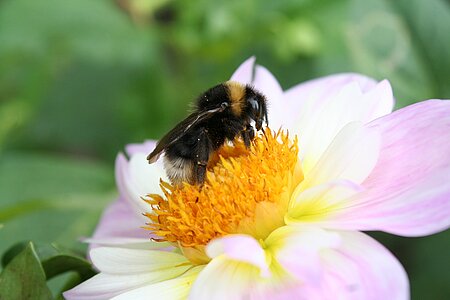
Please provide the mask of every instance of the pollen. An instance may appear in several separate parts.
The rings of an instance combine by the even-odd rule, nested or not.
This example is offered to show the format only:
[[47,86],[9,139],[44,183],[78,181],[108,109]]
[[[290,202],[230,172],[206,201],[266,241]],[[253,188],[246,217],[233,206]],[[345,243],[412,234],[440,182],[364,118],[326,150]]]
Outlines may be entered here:
[[296,169],[298,153],[297,139],[291,140],[287,132],[282,131],[274,132],[267,129],[264,135],[257,135],[248,150],[240,139],[235,140],[232,145],[227,144],[220,148],[210,160],[207,169],[207,177],[203,186],[190,185],[186,183],[179,186],[173,186],[166,182],[161,182],[162,195],[152,194],[146,196],[145,201],[151,205],[152,211],[145,214],[150,220],[145,228],[150,230],[160,238],[156,240],[178,243],[183,247],[199,248],[207,244],[211,239],[229,234],[238,233],[250,234],[258,239],[264,239],[272,230],[284,225],[284,218],[293,186],[303,178]]

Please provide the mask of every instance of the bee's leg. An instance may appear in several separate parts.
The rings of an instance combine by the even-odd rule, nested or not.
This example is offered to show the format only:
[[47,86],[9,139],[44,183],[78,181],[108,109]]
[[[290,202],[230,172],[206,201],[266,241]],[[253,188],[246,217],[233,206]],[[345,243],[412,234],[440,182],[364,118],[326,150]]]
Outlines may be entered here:
[[243,139],[245,145],[248,149],[250,147],[250,143],[252,139],[253,140],[255,136],[254,130],[252,126],[248,124],[241,132],[241,135]]
[[195,182],[200,185],[203,185],[204,181],[205,181],[206,169],[210,154],[211,142],[208,136],[206,128],[202,130],[198,138],[196,153],[195,166],[194,165],[195,171]]

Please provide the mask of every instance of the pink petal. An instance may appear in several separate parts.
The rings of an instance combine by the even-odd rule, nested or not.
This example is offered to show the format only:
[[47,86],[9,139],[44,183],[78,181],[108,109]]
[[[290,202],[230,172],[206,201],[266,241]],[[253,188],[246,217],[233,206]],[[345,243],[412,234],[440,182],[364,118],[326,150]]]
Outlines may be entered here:
[[280,127],[285,116],[283,116],[284,108],[281,103],[283,92],[281,86],[273,75],[264,67],[255,64],[255,57],[252,57],[247,60],[235,71],[230,80],[237,81],[242,83],[251,85],[266,96],[268,102],[269,118],[269,123],[271,127],[277,129]]
[[99,222],[93,235],[93,239],[116,238],[137,238],[149,240],[150,236],[149,231],[142,228],[145,224],[146,218],[141,215],[136,214],[129,204],[120,198],[109,205],[103,214]]
[[142,215],[142,213],[150,210],[150,207],[140,198],[148,193],[157,193],[159,190],[159,178],[165,174],[162,168],[162,163],[158,162],[152,165],[148,165],[145,156],[155,147],[156,141],[148,141],[141,144],[131,144],[126,146],[126,150],[130,157],[130,161],[121,153],[117,156],[116,161],[115,176],[120,195],[119,199],[115,202],[109,205],[103,214],[93,236],[92,247],[96,247],[94,240],[103,240],[107,239],[115,244],[119,244],[127,239],[134,238],[144,239],[148,241],[152,236],[149,231],[142,228],[149,220]]
[[341,239],[341,244],[336,249],[321,253],[322,259],[324,263],[325,274],[323,284],[319,293],[325,292],[326,299],[336,299],[336,295],[339,295],[340,299],[365,299],[369,300],[386,299],[398,300],[409,299],[409,285],[406,273],[401,265],[398,261],[391,253],[375,240],[364,234],[359,232],[339,232]]
[[254,70],[255,58],[256,57],[252,56],[239,66],[238,68],[233,74],[230,79],[230,80],[239,82],[245,84],[252,84],[253,80],[253,74]]
[[[392,299],[397,300],[408,299],[409,294],[408,281],[405,271],[393,255],[373,239],[359,232],[327,231],[312,227],[286,226],[276,231],[265,240],[266,250],[273,255],[271,262],[274,269],[273,277],[266,279],[259,276],[259,270],[256,266],[230,258],[225,255],[219,255],[210,262],[199,275],[192,288],[189,299],[322,299],[326,300],[337,299]],[[283,272],[280,268],[284,268],[288,273]]]
[[299,226],[285,226],[273,231],[265,241],[265,245],[270,249],[273,254],[273,258],[279,264],[291,275],[304,284],[312,285],[318,287],[320,284],[323,273],[323,269],[321,265],[321,261],[320,252],[325,249],[335,246],[340,240],[338,235],[332,232],[327,232],[317,227]]
[[230,235],[212,240],[207,246],[206,251],[207,254],[211,259],[223,255],[234,260],[248,263],[260,268],[262,276],[269,276],[269,269],[264,251],[259,243],[253,237],[246,235],[234,235]]
[[282,126],[284,121],[286,117],[284,114],[286,109],[282,104],[283,91],[280,85],[274,76],[264,67],[257,65],[255,68],[255,75],[253,83],[254,88],[261,92],[266,96],[268,109],[268,122],[271,128],[276,130]]
[[137,153],[143,153],[148,155],[156,146],[156,144],[157,142],[153,140],[149,140],[142,143],[138,143],[130,144],[126,145],[125,149],[128,156],[131,156]]
[[[126,157],[123,153],[119,153],[116,158],[115,163],[115,179],[118,190],[120,195],[126,195],[128,194],[125,181],[125,177],[127,172],[128,162]],[[124,199],[126,199],[127,198],[123,196],[124,200],[125,201],[129,201]]]
[[299,284],[287,286],[282,293],[267,295],[267,299],[275,298],[282,299],[329,299],[365,299],[369,300],[384,299],[408,299],[409,295],[408,279],[404,269],[393,255],[380,244],[365,234],[357,232],[333,231],[328,231],[298,227],[291,230],[282,248],[276,254],[276,260],[293,275],[301,280]]
[[[309,110],[308,106],[312,106],[313,110],[317,110],[322,106],[324,102],[333,101],[334,98],[342,88],[342,87],[351,83],[356,82],[363,93],[364,93],[376,86],[376,81],[368,77],[359,74],[347,73],[343,73],[319,78],[301,83],[285,91],[284,96],[284,100],[285,106],[289,108],[290,115],[286,119],[285,127],[292,128],[295,123],[300,117],[305,110]],[[391,109],[388,113],[392,111],[392,107]],[[379,99],[382,101],[385,99]]]
[[367,191],[348,201],[347,209],[337,212],[337,216],[331,221],[333,227],[360,230],[380,230],[404,236],[418,236],[431,234],[449,228],[450,222],[450,101],[431,100],[412,105],[372,122],[367,126],[380,130],[382,137],[380,155],[377,165],[363,186]]

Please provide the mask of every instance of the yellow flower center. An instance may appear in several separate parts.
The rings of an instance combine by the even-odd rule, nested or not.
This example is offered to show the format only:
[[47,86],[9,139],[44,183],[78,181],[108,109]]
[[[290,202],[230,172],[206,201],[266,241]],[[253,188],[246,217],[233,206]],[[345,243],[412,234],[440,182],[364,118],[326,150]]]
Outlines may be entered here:
[[147,202],[152,206],[153,212],[145,214],[151,221],[146,228],[153,231],[163,241],[175,242],[184,248],[200,248],[207,244],[211,239],[229,234],[238,233],[250,234],[258,239],[264,239],[275,229],[284,225],[284,219],[292,190],[303,178],[297,167],[298,148],[296,139],[291,142],[287,133],[280,131],[273,133],[268,128],[265,135],[258,135],[254,140],[250,149],[246,148],[241,140],[234,141],[234,145],[225,145],[219,149],[208,165],[206,181],[202,187],[186,184],[179,186],[173,186],[165,182],[161,182],[161,186],[164,196],[154,194],[148,195]]

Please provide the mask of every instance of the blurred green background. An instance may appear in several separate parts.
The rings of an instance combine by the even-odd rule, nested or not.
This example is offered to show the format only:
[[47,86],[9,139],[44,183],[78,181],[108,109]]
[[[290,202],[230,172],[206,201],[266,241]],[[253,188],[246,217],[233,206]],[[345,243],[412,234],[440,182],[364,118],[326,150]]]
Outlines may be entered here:
[[[339,72],[360,72],[378,79],[388,78],[393,86],[398,108],[428,98],[450,98],[450,4],[443,0],[323,0],[251,1],[89,0],[0,0],[0,225],[0,255],[17,242],[31,240],[46,243],[52,242],[83,252],[86,246],[78,242],[79,236],[90,236],[102,209],[117,196],[113,175],[114,157],[126,144],[159,137],[185,116],[190,101],[206,88],[228,79],[239,64],[252,55],[256,55],[258,63],[272,71],[285,89],[304,80]],[[413,299],[450,299],[450,234],[445,232],[430,237],[409,239],[378,233],[373,234],[398,256],[410,276]],[[57,293],[66,278],[62,276],[49,281],[53,293]]]

